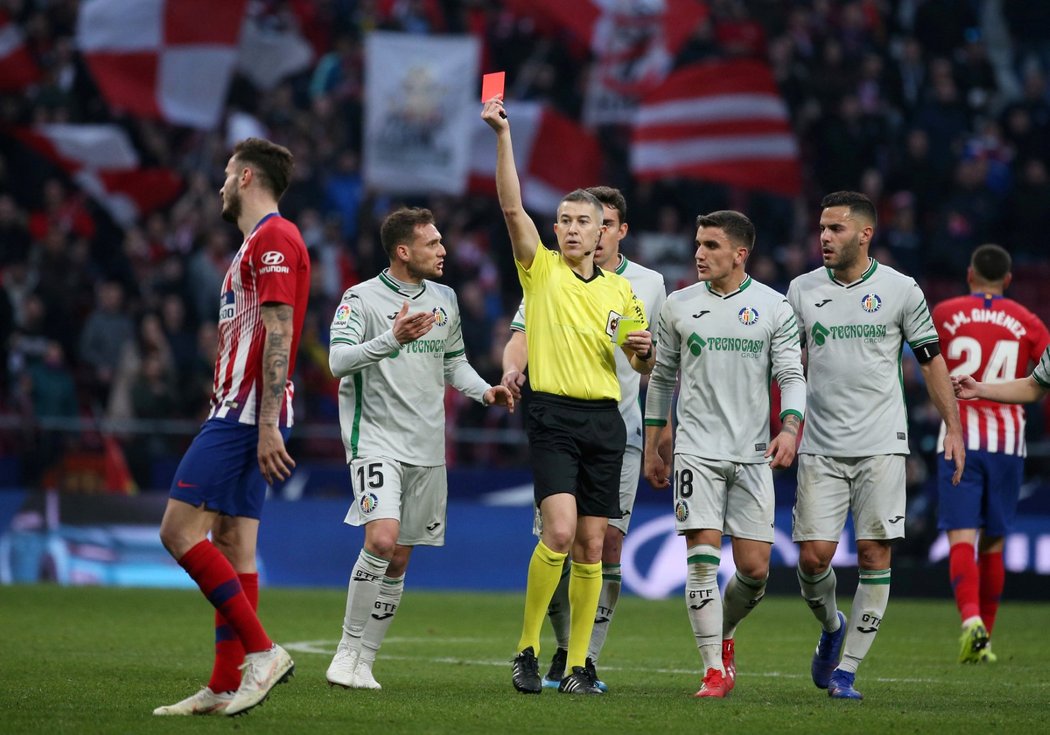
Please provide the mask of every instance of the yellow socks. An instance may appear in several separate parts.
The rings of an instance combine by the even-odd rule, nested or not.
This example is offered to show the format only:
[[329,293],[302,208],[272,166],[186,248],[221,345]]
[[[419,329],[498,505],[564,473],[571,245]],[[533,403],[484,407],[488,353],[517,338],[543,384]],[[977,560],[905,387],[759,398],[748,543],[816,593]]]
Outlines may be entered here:
[[571,566],[569,589],[570,613],[570,635],[566,666],[566,675],[570,674],[573,666],[584,666],[602,586],[602,566],[600,562],[589,564],[572,561]]
[[[525,602],[523,631],[516,650],[521,651],[531,646],[535,654],[539,654],[540,631],[550,601],[561,578],[563,564],[568,554],[552,551],[541,540],[535,548],[529,564]],[[593,622],[594,609],[597,603],[597,590],[600,586],[600,564],[598,564],[598,584],[594,596],[594,605],[591,611],[591,622]],[[572,580],[570,586],[570,602],[572,598]],[[574,575],[576,565],[573,563]],[[585,640],[584,651],[587,644]]]

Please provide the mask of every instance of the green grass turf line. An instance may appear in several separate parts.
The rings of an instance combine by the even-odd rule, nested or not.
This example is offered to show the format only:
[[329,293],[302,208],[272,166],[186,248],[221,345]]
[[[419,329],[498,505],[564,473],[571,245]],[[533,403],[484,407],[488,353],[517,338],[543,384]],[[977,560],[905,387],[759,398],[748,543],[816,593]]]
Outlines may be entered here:
[[[891,600],[881,631],[856,680],[864,702],[832,701],[809,681],[809,664],[819,627],[799,597],[769,597],[737,630],[737,688],[726,701],[692,699],[699,684],[699,659],[681,599],[654,602],[626,596],[619,605],[598,670],[612,691],[604,697],[577,698],[546,691],[540,696],[525,697],[511,690],[509,661],[520,630],[522,595],[416,592],[409,586],[374,670],[383,691],[349,691],[327,686],[324,674],[340,632],[345,597],[340,590],[262,589],[261,615],[271,637],[290,648],[296,663],[296,677],[276,690],[268,702],[237,720],[216,717],[156,718],[151,709],[183,698],[205,684],[211,667],[212,611],[199,593],[187,591],[39,586],[0,587],[0,733],[33,733],[354,733],[671,733],[979,733],[1046,732],[1050,726],[1050,605],[1008,602],[1002,607],[992,643],[1000,661],[994,665],[964,666],[956,663],[959,623],[951,601]],[[554,647],[548,625],[544,632],[541,666],[544,672]]]

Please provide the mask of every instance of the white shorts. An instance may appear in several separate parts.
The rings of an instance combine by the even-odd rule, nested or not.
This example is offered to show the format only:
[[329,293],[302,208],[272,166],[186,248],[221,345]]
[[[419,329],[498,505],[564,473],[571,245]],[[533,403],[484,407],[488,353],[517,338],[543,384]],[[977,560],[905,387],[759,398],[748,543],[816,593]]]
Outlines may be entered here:
[[708,459],[676,453],[674,460],[674,508],[677,532],[682,535],[688,531],[707,529],[720,530],[723,534],[738,538],[772,543],[774,539],[774,523],[775,497],[771,469],[767,463],[740,463],[729,461]]
[[349,467],[354,500],[344,520],[348,525],[361,526],[378,519],[391,519],[399,521],[400,527],[397,543],[404,546],[443,546],[447,511],[447,475],[445,466],[424,467],[409,465],[385,458],[359,458],[351,461]]
[[861,540],[890,540],[904,537],[906,500],[905,471],[906,458],[902,455],[881,455],[859,458],[837,458],[818,455],[803,454],[798,456],[798,485],[793,514],[793,538],[795,542],[819,540],[838,542],[844,527],[848,511],[852,509],[856,539]]
[[[619,500],[622,518],[609,518],[608,525],[619,530],[626,537],[630,522],[630,518],[636,499],[641,470],[642,452],[640,448],[628,445],[625,449],[621,470],[619,496]],[[537,507],[534,514],[534,525],[533,532],[535,536],[540,537],[542,530],[542,517]]]

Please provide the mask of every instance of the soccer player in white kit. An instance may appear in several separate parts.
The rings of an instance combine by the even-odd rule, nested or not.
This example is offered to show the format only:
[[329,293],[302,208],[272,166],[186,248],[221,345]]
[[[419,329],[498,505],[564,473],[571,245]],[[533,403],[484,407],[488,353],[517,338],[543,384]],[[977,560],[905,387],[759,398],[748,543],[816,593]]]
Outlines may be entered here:
[[[964,465],[965,453],[957,405],[925,296],[915,281],[867,256],[877,221],[874,206],[865,195],[854,192],[836,192],[822,199],[819,230],[824,266],[792,280],[787,297],[797,316],[808,359],[808,418],[799,453],[798,486],[793,515],[793,540],[800,544],[798,574],[802,595],[824,629],[810,667],[815,686],[827,689],[831,698],[862,699],[854,684],[857,668],[867,653],[880,626],[888,601],[891,576],[891,541],[903,537],[905,524],[905,459],[909,452],[901,360],[904,343],[908,343],[919,363],[930,396],[946,426],[944,459],[954,462],[953,484],[958,484]],[[852,509],[860,577],[848,623],[836,604],[836,578],[831,565],[848,511]]]
[[[617,376],[621,389],[619,409],[627,431],[627,442],[621,471],[619,493],[622,518],[609,519],[602,547],[602,586],[585,664],[600,689],[607,692],[607,685],[597,677],[596,665],[607,636],[621,590],[621,554],[636,496],[640,473],[643,434],[641,410],[639,403],[640,377],[620,350],[615,357]],[[594,252],[594,265],[627,278],[636,296],[643,302],[646,314],[658,316],[666,297],[663,275],[630,260],[620,252],[620,244],[627,234],[626,201],[618,189],[604,185],[586,188],[602,203],[604,213],[602,225],[606,228]],[[541,681],[544,687],[557,688],[564,675],[569,635],[568,559],[566,569],[547,610],[555,633],[557,644],[548,672]],[[517,399],[525,379],[524,372],[528,359],[526,338],[525,305],[522,300],[511,324],[512,335],[504,350],[502,384],[511,389]],[[540,536],[540,512],[536,509],[535,534]]]
[[489,386],[466,361],[457,299],[453,290],[430,280],[442,276],[445,249],[430,210],[404,207],[388,215],[381,227],[381,239],[391,266],[376,277],[348,289],[337,307],[331,327],[329,362],[333,375],[340,378],[339,397],[340,426],[355,497],[344,522],[365,527],[365,542],[351,574],[341,640],[325,676],[330,684],[351,688],[380,689],[371,671],[377,652],[400,604],[407,566],[413,547],[444,545],[447,493],[444,399],[446,383],[484,405],[501,404],[513,411],[514,399],[505,386]]
[[[681,382],[674,447],[674,504],[677,532],[686,539],[688,573],[685,596],[691,625],[703,663],[703,682],[695,697],[725,697],[735,684],[734,638],[737,625],[756,607],[764,595],[774,531],[775,500],[771,469],[787,467],[794,461],[798,431],[805,412],[806,395],[796,317],[783,295],[747,276],[744,266],[755,242],[755,227],[745,215],[734,211],[719,211],[697,217],[696,262],[699,283],[670,294],[661,312],[657,330],[657,361],[650,380],[645,409],[645,475],[655,489],[669,486],[669,467],[657,444],[666,422],[678,376]],[[731,537],[736,572],[721,601],[717,576],[724,533]],[[775,378],[781,390],[781,431],[770,441],[770,380]]]

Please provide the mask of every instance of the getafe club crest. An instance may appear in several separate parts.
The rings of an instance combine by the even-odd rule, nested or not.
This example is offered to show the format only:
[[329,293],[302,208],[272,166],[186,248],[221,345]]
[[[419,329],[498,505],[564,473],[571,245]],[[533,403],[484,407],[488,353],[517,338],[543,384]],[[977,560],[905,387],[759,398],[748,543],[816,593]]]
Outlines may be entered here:
[[448,320],[447,312],[441,307],[435,307],[432,312],[435,317],[435,326],[446,326]]
[[378,505],[378,499],[376,495],[372,493],[367,493],[360,498],[360,507],[363,514],[368,514],[375,510]]
[[861,305],[864,311],[870,314],[878,311],[882,305],[882,299],[877,293],[870,293],[863,296],[861,301]]
[[674,510],[676,519],[680,522],[684,522],[688,517],[689,514],[688,509],[684,501],[680,500],[676,502]]
[[746,306],[738,312],[738,320],[744,325],[749,326],[757,323],[759,319],[759,314],[757,310],[750,306]]

